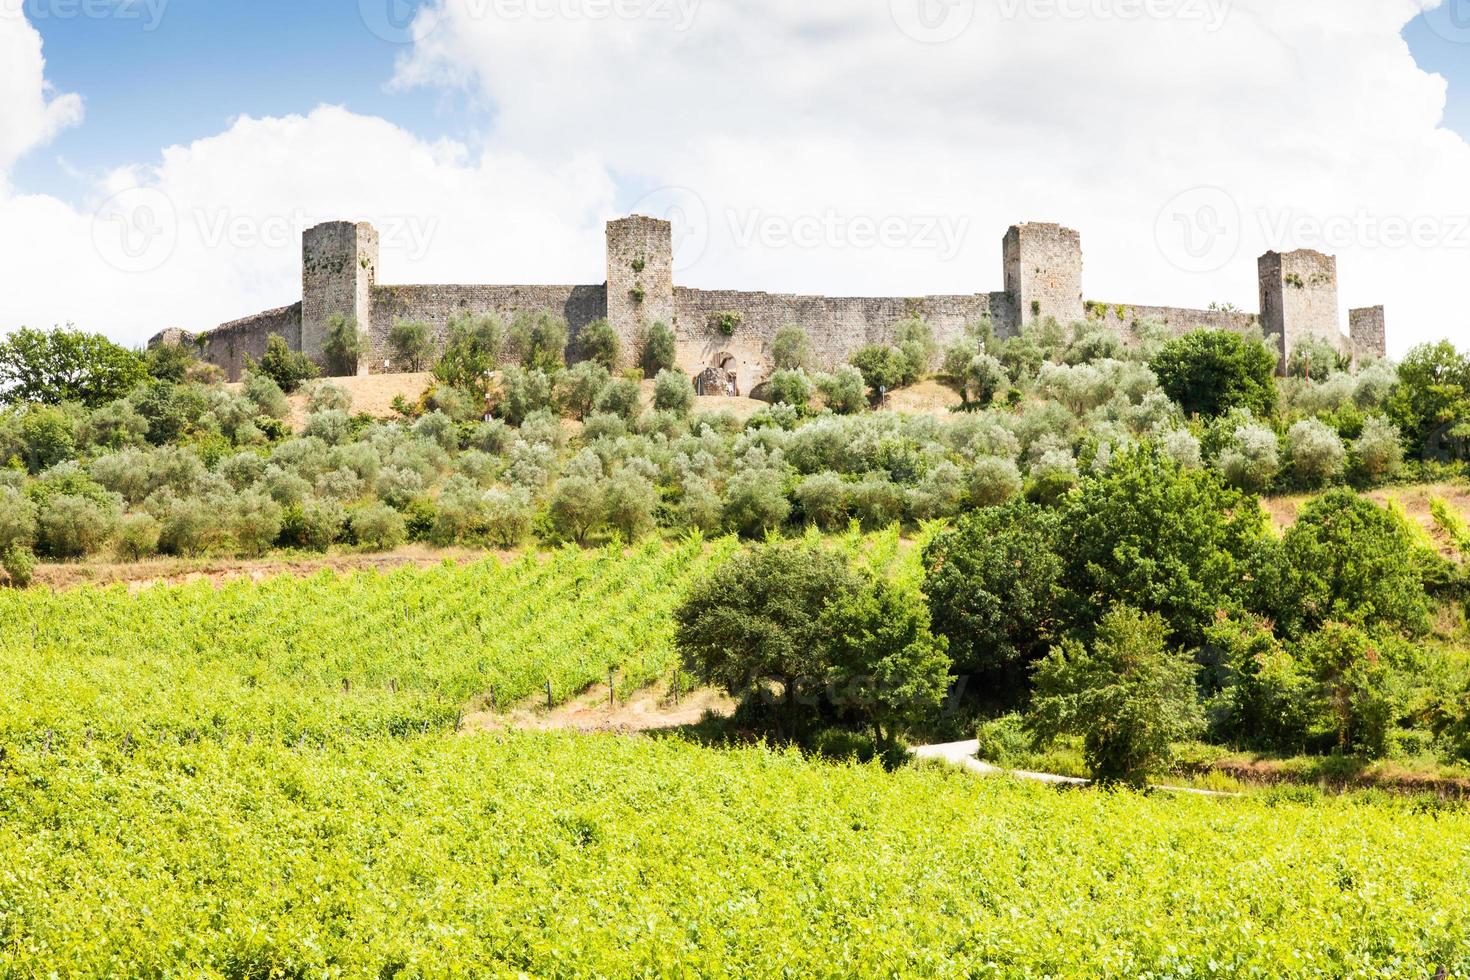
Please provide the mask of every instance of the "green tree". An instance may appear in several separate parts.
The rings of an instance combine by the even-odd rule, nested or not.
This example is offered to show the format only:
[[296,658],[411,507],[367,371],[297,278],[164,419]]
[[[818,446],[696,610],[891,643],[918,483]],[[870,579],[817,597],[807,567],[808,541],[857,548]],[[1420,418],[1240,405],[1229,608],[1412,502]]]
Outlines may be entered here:
[[767,399],[775,404],[785,404],[800,408],[807,407],[813,395],[813,384],[806,372],[801,369],[782,369],[774,372],[767,383]]
[[326,335],[323,340],[323,352],[329,371],[336,376],[356,376],[360,370],[362,357],[368,346],[368,338],[360,328],[355,318],[336,313],[328,318]]
[[1262,417],[1271,416],[1275,407],[1275,375],[1278,357],[1264,344],[1230,331],[1216,330],[1198,330],[1184,335],[1164,345],[1151,364],[1163,391],[1188,413],[1211,417],[1219,416],[1237,408],[1245,408]]
[[1204,726],[1195,686],[1196,665],[1188,655],[1167,648],[1167,626],[1161,617],[1118,605],[1105,615],[1090,646],[1071,639],[1056,647],[1035,666],[1035,693],[1026,727],[1040,740],[1075,734],[1083,739],[1085,761],[1095,780],[1143,784],[1147,776],[1170,761],[1173,743],[1199,735]]
[[147,378],[147,365],[140,355],[117,345],[98,334],[84,333],[70,328],[40,331],[22,327],[0,342],[0,401],[51,404],[79,402],[88,407],[96,407],[124,396]]
[[779,328],[772,341],[772,362],[775,370],[811,369],[811,344],[806,331],[798,325],[788,324]]
[[1390,733],[1404,705],[1404,686],[1390,664],[1382,644],[1357,627],[1340,623],[1328,623],[1320,630],[1306,637],[1297,647],[1298,658],[1318,685],[1316,703],[1319,715],[1333,735],[1337,752],[1379,757],[1388,753]]
[[600,364],[610,372],[617,369],[620,356],[621,342],[617,332],[605,317],[593,321],[581,330],[578,339],[579,346],[583,358]]
[[1070,606],[1068,626],[1087,630],[1096,620],[1097,611],[1120,603],[1163,616],[1173,641],[1192,647],[1202,643],[1204,627],[1214,621],[1217,611],[1241,608],[1270,551],[1266,515],[1255,499],[1225,485],[1212,472],[1188,469],[1152,447],[1138,447],[1115,457],[1107,471],[1083,481],[1063,502],[1057,551],[1064,561],[1063,583]]
[[870,390],[876,395],[881,390],[891,391],[912,382],[911,364],[902,351],[896,347],[877,345],[872,345],[862,348],[851,356],[850,363],[860,371]]
[[655,377],[660,371],[675,370],[677,366],[677,339],[673,330],[664,322],[656,322],[650,327],[644,340],[640,358],[645,377]]
[[420,371],[431,353],[433,344],[431,327],[423,321],[409,321],[397,320],[391,327],[388,338],[389,344],[397,358],[407,363],[411,371]]
[[1462,459],[1470,458],[1470,355],[1461,355],[1450,341],[1413,347],[1398,367],[1398,382],[1389,399],[1389,415],[1400,428],[1415,454],[1428,458],[1447,456]]
[[686,375],[678,371],[665,369],[660,371],[655,379],[654,408],[659,411],[671,412],[682,417],[687,415],[693,408],[696,397],[692,383]]
[[160,343],[148,349],[145,356],[147,374],[155,380],[173,383],[181,383],[187,380],[191,370],[199,363],[195,350],[192,346],[179,343]]
[[[267,339],[266,349],[258,362],[247,356],[247,370],[252,373],[259,373],[273,380],[285,394],[292,394],[306,381],[318,376],[318,370],[308,357],[299,351],[292,351],[284,338],[277,334],[271,334]],[[150,418],[150,432],[154,421]]]
[[1301,636],[1319,629],[1329,622],[1342,622],[1366,628],[1388,628],[1419,636],[1429,628],[1431,611],[1424,578],[1441,559],[1425,550],[1399,518],[1352,490],[1339,487],[1310,501],[1284,536],[1281,547],[1281,571],[1267,580],[1262,591],[1285,636]]
[[954,529],[938,535],[924,550],[924,586],[935,630],[949,639],[949,649],[959,671],[1005,673],[1026,666],[1040,656],[1057,634],[1063,564],[1056,551],[1058,524],[1056,513],[1021,501],[1004,507],[987,509],[963,516]]
[[499,318],[492,314],[467,314],[451,318],[446,330],[445,346],[433,368],[434,375],[437,380],[452,387],[481,392],[486,390],[488,375],[497,368],[505,334]]

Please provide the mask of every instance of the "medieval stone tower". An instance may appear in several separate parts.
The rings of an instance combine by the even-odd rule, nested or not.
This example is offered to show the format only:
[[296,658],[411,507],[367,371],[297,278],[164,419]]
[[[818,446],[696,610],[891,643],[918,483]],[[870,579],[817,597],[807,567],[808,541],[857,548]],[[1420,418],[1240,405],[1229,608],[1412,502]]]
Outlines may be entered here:
[[[361,331],[370,331],[372,320],[372,289],[375,284],[379,259],[379,236],[375,228],[369,223],[331,222],[308,229],[303,236],[303,285],[301,319],[301,351],[319,362],[323,359],[323,348],[331,318],[339,314],[353,321]],[[369,359],[362,358],[358,372],[366,374]]]
[[1284,366],[1292,351],[1302,342],[1309,339],[1324,340],[1342,350],[1344,345],[1338,320],[1337,258],[1316,251],[1304,249],[1287,253],[1267,252],[1258,261],[1263,332],[1269,337],[1276,336]]
[[1012,298],[1017,325],[1039,318],[1054,317],[1059,323],[1068,324],[1085,320],[1082,280],[1083,258],[1079,232],[1056,224],[1027,223],[1010,227],[1003,240],[1003,257],[1005,273],[1005,291]]
[[670,222],[640,215],[635,215],[606,224],[607,283],[606,288],[607,318],[619,334],[625,359],[631,359],[640,346],[642,334],[654,323],[672,325],[676,322],[673,277],[673,247],[672,226]]

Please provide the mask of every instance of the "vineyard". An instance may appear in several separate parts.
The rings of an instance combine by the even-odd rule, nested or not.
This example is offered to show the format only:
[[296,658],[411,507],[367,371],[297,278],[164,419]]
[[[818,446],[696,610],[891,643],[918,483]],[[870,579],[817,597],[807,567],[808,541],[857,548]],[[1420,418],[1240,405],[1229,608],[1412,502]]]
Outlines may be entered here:
[[[511,562],[210,585],[0,593],[0,977],[190,976],[215,978],[581,976],[1133,976],[1392,977],[1470,973],[1470,812],[1409,801],[1332,799],[1288,791],[1226,801],[1099,792],[1067,793],[935,768],[835,765],[764,747],[713,750],[676,739],[544,734],[454,734],[467,705],[573,695],[614,671],[625,692],[673,670],[671,610],[689,584],[736,551],[735,541],[688,539],[677,544],[529,555]],[[889,532],[828,540],[898,580],[917,575],[914,543]]]

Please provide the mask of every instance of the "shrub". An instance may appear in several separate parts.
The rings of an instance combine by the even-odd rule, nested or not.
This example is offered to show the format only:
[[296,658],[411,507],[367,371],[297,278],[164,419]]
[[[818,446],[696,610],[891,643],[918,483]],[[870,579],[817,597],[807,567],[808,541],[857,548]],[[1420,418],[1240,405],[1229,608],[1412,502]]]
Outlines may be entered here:
[[424,481],[415,471],[406,468],[394,466],[385,466],[381,471],[376,482],[375,492],[380,499],[394,507],[401,509],[411,500],[424,491]]
[[1222,476],[1234,487],[1252,493],[1259,493],[1268,488],[1280,469],[1279,444],[1276,433],[1267,426],[1246,423],[1234,431],[1234,444],[1219,455],[1217,466]]
[[98,552],[115,531],[118,520],[118,507],[114,501],[87,496],[61,494],[49,498],[38,512],[38,542],[41,552],[50,557],[61,559],[77,558]]
[[396,510],[383,504],[369,504],[353,512],[349,520],[352,536],[357,545],[368,551],[387,551],[401,546],[408,536],[404,517]]
[[338,411],[346,414],[352,409],[352,397],[344,388],[329,381],[323,380],[312,383],[305,388],[308,412]]
[[784,524],[790,514],[791,506],[784,493],[782,475],[777,471],[765,469],[748,469],[740,472],[730,479],[726,488],[724,510],[724,523],[732,530],[746,537],[760,537]]
[[792,405],[800,408],[809,405],[813,392],[813,386],[810,379],[804,370],[797,369],[775,371],[767,383],[767,397],[772,403]]
[[558,481],[553,491],[549,509],[549,520],[556,533],[574,542],[581,543],[597,528],[603,519],[604,509],[601,483],[591,478],[579,476],[568,476]]
[[1186,469],[1199,469],[1202,464],[1202,449],[1200,439],[1187,429],[1172,429],[1164,434],[1158,442],[1163,453]]
[[1003,365],[998,359],[988,354],[981,353],[974,356],[965,364],[962,374],[962,398],[967,404],[987,407],[1009,382],[1009,378]]
[[1188,413],[1214,417],[1242,407],[1260,416],[1270,415],[1275,408],[1275,375],[1278,357],[1262,343],[1230,331],[1199,330],[1166,343],[1150,364],[1163,390]]
[[788,324],[779,328],[772,341],[772,363],[775,370],[804,370],[810,367],[811,347],[807,332],[797,325]]
[[604,521],[611,528],[619,533],[625,541],[633,542],[651,532],[655,525],[654,514],[660,500],[657,489],[646,479],[632,470],[625,468],[608,480],[603,488]]
[[938,536],[923,550],[924,592],[928,598],[935,630],[948,638],[957,668],[965,672],[1008,673],[1040,656],[1053,636],[1059,635],[1063,563],[1056,550],[1059,530],[1055,513],[1021,502],[963,516],[954,529]]
[[127,400],[117,400],[92,411],[77,429],[77,441],[83,445],[115,450],[128,446],[137,446],[143,444],[148,430],[148,422]]
[[619,363],[621,344],[618,334],[605,317],[586,325],[580,333],[578,340],[583,359],[601,364],[608,372],[616,370]]
[[640,389],[636,382],[626,378],[614,378],[605,385],[596,400],[595,408],[598,413],[615,415],[629,421],[636,418],[640,410]]
[[353,421],[346,413],[338,410],[317,411],[308,416],[301,434],[305,437],[319,439],[329,446],[335,446],[346,442],[352,438],[354,429]]
[[890,391],[909,383],[911,365],[900,349],[879,345],[861,348],[850,359],[851,365],[860,371],[871,392],[875,395],[885,391]]
[[482,510],[486,538],[491,544],[504,549],[515,548],[524,542],[530,533],[534,513],[532,500],[529,492],[519,488],[502,489],[497,487],[486,492],[483,498]]
[[933,337],[932,329],[921,318],[911,318],[900,323],[895,329],[895,347],[902,353],[906,367],[904,384],[911,384],[931,371],[938,349]]
[[1023,488],[1023,481],[1019,469],[1012,460],[993,456],[982,456],[976,460],[971,469],[968,482],[971,503],[979,508],[995,507],[1006,503],[1019,495]]
[[822,472],[804,478],[795,490],[795,499],[806,521],[824,530],[837,530],[845,527],[849,521],[848,487],[841,477],[831,472]]
[[512,425],[519,425],[530,413],[550,407],[553,402],[553,388],[551,378],[543,371],[536,369],[529,370],[513,365],[502,371],[502,395],[497,407],[497,414]]
[[282,507],[266,494],[246,491],[235,498],[229,517],[230,530],[236,541],[241,552],[247,555],[256,556],[263,554],[270,549],[281,532],[283,512]]
[[1288,361],[1287,372],[1291,377],[1302,378],[1308,377],[1320,381],[1348,368],[1349,362],[1330,341],[1315,337],[1308,337],[1295,343]]
[[887,527],[900,521],[903,515],[904,494],[886,475],[869,474],[853,485],[848,493],[854,516],[869,530]]
[[288,508],[283,512],[281,542],[315,551],[325,551],[344,537],[347,523],[347,511],[339,502],[331,500],[312,500],[298,507]]
[[436,411],[424,415],[413,424],[411,431],[416,438],[430,442],[447,451],[455,451],[459,445],[459,429],[450,417],[441,412]]
[[17,489],[10,487],[0,487],[0,554],[8,552],[15,547],[30,549],[35,545],[37,532],[37,509],[34,503],[28,499]]
[[914,520],[923,521],[952,517],[958,514],[964,507],[967,497],[966,474],[957,464],[946,460],[935,465],[908,494],[908,509]]
[[1294,475],[1301,484],[1308,487],[1317,487],[1342,474],[1346,459],[1346,449],[1336,431],[1318,419],[1304,419],[1294,424],[1288,432],[1286,440],[1287,450]]
[[516,315],[507,334],[506,349],[509,356],[526,368],[552,373],[564,366],[569,330],[565,320],[547,310],[533,315],[523,312]]
[[606,413],[592,414],[585,420],[582,433],[584,440],[590,443],[603,439],[617,440],[621,438],[627,434],[627,422],[619,416]]
[[421,321],[407,321],[397,320],[389,330],[388,342],[398,360],[405,362],[411,371],[416,372],[422,370],[432,350],[432,339],[430,325]]
[[144,512],[136,512],[123,515],[118,525],[115,548],[119,558],[126,561],[136,561],[154,554],[159,550],[162,533],[162,524],[153,516]]
[[445,482],[437,502],[434,538],[439,543],[447,545],[466,541],[479,534],[483,524],[483,493],[476,484],[462,476],[453,476]]
[[160,548],[168,553],[186,556],[197,556],[220,546],[226,537],[225,514],[217,501],[191,497],[170,499],[164,507],[160,516],[161,521]]
[[833,373],[818,375],[815,384],[827,409],[839,415],[850,415],[860,413],[866,406],[865,389],[866,383],[861,371],[851,365],[844,365],[837,368]]
[[687,376],[680,371],[663,369],[659,372],[655,381],[654,398],[653,405],[656,410],[673,413],[681,417],[688,415],[695,403],[695,392],[692,384]]
[[1403,461],[1403,447],[1398,429],[1384,417],[1374,415],[1366,419],[1361,433],[1354,445],[1354,452],[1363,473],[1370,481],[1376,482],[1390,479],[1398,473]]
[[514,434],[509,426],[502,419],[492,419],[477,424],[472,428],[468,441],[468,447],[486,453],[498,455],[505,453],[514,439]]
[[451,318],[446,329],[445,346],[432,370],[437,381],[454,388],[483,392],[486,386],[487,376],[497,368],[505,334],[501,321],[493,314],[464,314]]
[[666,323],[656,322],[649,329],[643,345],[640,361],[646,377],[655,377],[660,371],[677,369],[677,339],[673,330]]
[[0,557],[0,562],[3,566],[12,587],[20,589],[28,588],[32,584],[37,564],[36,557],[29,548],[15,543],[5,550]]
[[292,351],[284,338],[277,334],[268,336],[265,352],[257,363],[247,357],[247,370],[253,374],[260,374],[271,379],[285,395],[293,393],[306,381],[316,377],[319,371],[307,356],[299,351]]
[[1387,753],[1394,724],[1404,706],[1402,687],[1383,653],[1382,645],[1358,628],[1340,623],[1328,623],[1320,630],[1307,636],[1297,647],[1297,657],[1318,685],[1316,707],[1328,730],[1334,732],[1337,751],[1356,754],[1380,758]]
[[1096,780],[1140,783],[1171,758],[1172,743],[1197,736],[1204,728],[1195,688],[1196,665],[1190,657],[1166,647],[1167,626],[1162,618],[1118,605],[1104,616],[1090,646],[1071,639],[1056,647],[1034,669],[1035,694],[1027,721],[1029,730],[1041,740],[1067,734],[1083,737],[1085,762]]
[[277,419],[285,419],[289,413],[290,407],[287,398],[280,385],[269,375],[260,371],[248,371],[244,377],[243,392],[256,406],[260,414]]
[[367,335],[360,329],[355,318],[333,313],[328,319],[326,333],[323,339],[322,351],[329,369],[337,376],[354,376],[359,372],[361,358],[368,345]]
[[1367,628],[1385,627],[1419,635],[1429,628],[1430,608],[1424,589],[1424,573],[1438,559],[1420,546],[1410,532],[1395,516],[1350,489],[1334,489],[1307,503],[1282,540],[1282,581],[1268,581],[1263,589],[1285,635],[1298,636],[1320,629],[1329,622],[1343,622]]
[[592,412],[598,396],[611,378],[607,368],[596,360],[589,360],[580,363],[559,375],[554,385],[556,402],[563,414],[573,419],[583,419]]

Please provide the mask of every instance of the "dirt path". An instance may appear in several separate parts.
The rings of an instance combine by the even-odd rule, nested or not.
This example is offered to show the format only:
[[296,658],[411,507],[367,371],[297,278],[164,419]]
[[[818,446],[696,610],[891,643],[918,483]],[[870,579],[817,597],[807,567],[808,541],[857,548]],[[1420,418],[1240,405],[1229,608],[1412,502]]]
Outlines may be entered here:
[[607,685],[598,685],[548,712],[540,699],[532,699],[506,712],[480,710],[466,715],[462,728],[464,732],[517,730],[566,730],[587,733],[633,734],[696,725],[710,715],[725,717],[734,711],[735,703],[721,692],[708,688],[682,694],[676,704],[670,688],[661,683],[611,704]]
[[[918,747],[910,750],[917,759],[935,759],[985,775],[1006,775],[1014,778],[1060,786],[1083,787],[1091,784],[1090,780],[1059,775],[1002,769],[978,759],[979,742],[971,741]],[[1156,785],[1150,788],[1167,792],[1216,798],[1234,798],[1242,794],[1172,786]]]

